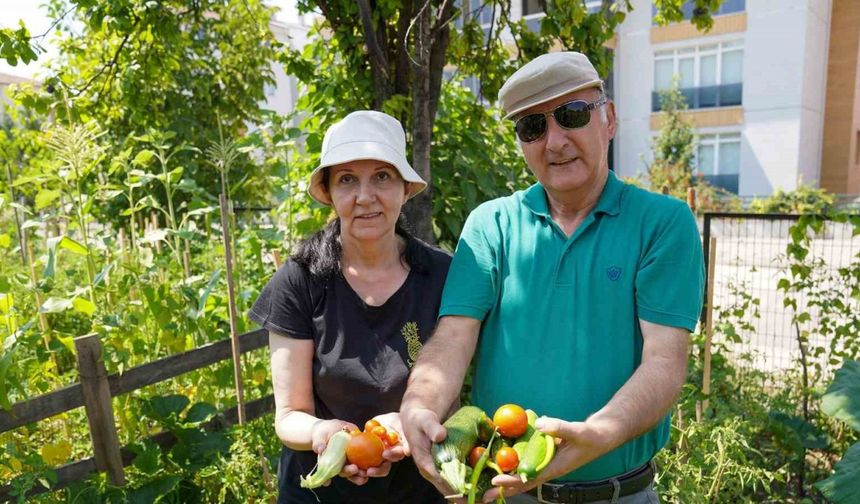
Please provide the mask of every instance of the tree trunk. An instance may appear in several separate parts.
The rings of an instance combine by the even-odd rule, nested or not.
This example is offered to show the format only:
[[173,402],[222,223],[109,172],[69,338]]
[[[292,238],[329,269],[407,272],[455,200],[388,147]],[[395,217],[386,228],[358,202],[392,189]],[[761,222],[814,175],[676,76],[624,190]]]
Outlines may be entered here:
[[413,106],[412,127],[413,167],[428,184],[427,189],[410,201],[405,210],[408,219],[417,237],[429,243],[435,242],[432,230],[432,196],[433,190],[430,163],[433,119],[430,112],[430,61],[432,42],[430,36],[430,22],[432,10],[428,3],[421,8],[417,14],[413,61],[412,100]]

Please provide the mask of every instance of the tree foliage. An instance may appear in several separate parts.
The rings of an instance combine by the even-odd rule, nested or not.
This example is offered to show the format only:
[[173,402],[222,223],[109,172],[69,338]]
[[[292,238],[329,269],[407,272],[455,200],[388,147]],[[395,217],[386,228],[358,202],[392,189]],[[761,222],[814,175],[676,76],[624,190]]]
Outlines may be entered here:
[[[55,111],[73,121],[95,121],[106,133],[105,143],[111,145],[114,155],[136,143],[135,138],[151,130],[170,131],[176,135],[176,145],[189,145],[202,148],[224,135],[235,136],[260,119],[265,86],[274,83],[271,66],[279,45],[267,27],[272,11],[259,0],[203,0],[191,2],[180,0],[156,2],[136,0],[53,0],[48,4],[49,14],[57,20],[59,58],[49,64],[48,73],[41,86],[18,94],[18,103],[43,115]],[[217,174],[191,151],[181,154],[177,160],[191,178],[213,193],[217,192]],[[249,177],[245,194],[265,194],[254,165],[246,163],[241,171]]]
[[[496,101],[499,88],[516,67],[552,49],[576,50],[587,54],[605,79],[610,69],[613,54],[606,46],[632,6],[629,0],[605,1],[597,11],[589,12],[584,2],[573,0],[542,2],[545,13],[537,32],[533,32],[523,19],[512,20],[509,0],[471,2],[395,0],[350,2],[345,0],[301,0],[298,5],[302,12],[320,12],[324,18],[317,32],[324,45],[316,49],[288,53],[284,60],[310,94],[322,89],[346,97],[324,107],[328,118],[335,119],[359,107],[370,107],[391,112],[405,124],[412,149],[412,165],[430,184],[429,189],[411,201],[407,211],[421,238],[433,240],[431,211],[437,178],[433,173],[436,158],[451,159],[456,153],[438,153],[436,121],[440,119],[441,100],[455,97],[442,92],[445,73],[475,79],[478,84],[477,97],[482,103],[492,104]],[[492,143],[499,117],[486,115],[483,121],[460,124],[490,149],[499,149]],[[665,0],[661,9],[663,21],[676,21],[682,19],[681,0]],[[700,2],[701,19],[709,18],[710,8],[717,8],[722,0]],[[354,92],[341,95],[343,80],[347,76]],[[487,172],[499,167],[477,163],[472,170]],[[318,111],[322,98],[314,97],[309,111]],[[481,24],[481,13],[492,12],[489,23]],[[322,130],[331,123],[320,123]],[[320,134],[308,131],[309,137]]]

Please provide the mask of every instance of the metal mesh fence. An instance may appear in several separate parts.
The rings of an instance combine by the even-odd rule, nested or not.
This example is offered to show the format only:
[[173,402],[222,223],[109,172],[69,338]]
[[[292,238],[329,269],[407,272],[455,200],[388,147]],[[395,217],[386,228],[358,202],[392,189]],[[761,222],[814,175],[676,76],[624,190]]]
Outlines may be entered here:
[[[808,293],[791,294],[798,301],[798,312],[809,310],[811,319],[798,326],[792,323],[793,308],[785,306],[786,293],[778,288],[779,279],[792,277],[786,251],[791,242],[790,229],[798,220],[798,216],[758,214],[704,214],[703,233],[706,262],[709,254],[710,238],[716,239],[713,302],[714,341],[729,353],[728,357],[739,365],[758,369],[778,383],[792,370],[797,369],[800,355],[797,332],[819,324],[820,310],[809,304]],[[854,237],[852,224],[826,221],[823,230],[812,238],[809,256],[822,260],[821,269],[814,274],[825,279],[816,288],[832,288],[839,270],[852,264],[860,250],[860,235]],[[811,330],[807,347],[828,348],[829,342]],[[821,364],[823,374],[829,374],[828,351],[811,358]],[[735,338],[720,329],[727,322],[731,322],[740,338]],[[858,300],[845,300],[850,303],[858,304]]]

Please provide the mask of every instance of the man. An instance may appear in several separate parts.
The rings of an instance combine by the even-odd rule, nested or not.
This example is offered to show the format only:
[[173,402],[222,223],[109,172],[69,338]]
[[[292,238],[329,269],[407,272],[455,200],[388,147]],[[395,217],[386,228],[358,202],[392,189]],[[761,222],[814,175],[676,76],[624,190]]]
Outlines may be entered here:
[[[441,422],[457,399],[467,367],[477,349],[473,381],[473,402],[491,415],[503,403],[515,403],[544,415],[536,427],[561,439],[556,456],[538,478],[523,484],[517,477],[504,475],[493,478],[511,502],[608,502],[629,504],[659,501],[652,488],[653,470],[651,460],[669,438],[669,413],[685,381],[689,334],[694,330],[701,307],[703,286],[703,256],[695,218],[683,202],[622,183],[608,168],[608,146],[616,131],[615,105],[605,97],[601,80],[588,59],[578,52],[543,54],[516,71],[499,91],[502,108],[515,123],[520,149],[538,182],[529,189],[482,204],[467,219],[446,281],[437,328],[413,369],[400,412],[412,456],[422,473],[444,493],[451,493],[434,468],[429,446],[446,438]],[[500,492],[496,488],[485,493],[484,502],[492,501]]]

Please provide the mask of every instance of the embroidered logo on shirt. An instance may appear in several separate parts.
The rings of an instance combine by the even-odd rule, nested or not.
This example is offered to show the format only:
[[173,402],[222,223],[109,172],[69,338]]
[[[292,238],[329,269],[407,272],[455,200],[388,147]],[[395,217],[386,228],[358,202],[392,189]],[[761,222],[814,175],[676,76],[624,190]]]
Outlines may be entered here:
[[419,333],[417,323],[409,321],[402,328],[401,332],[407,344],[407,350],[409,357],[407,364],[409,368],[413,367],[423,346],[419,338]]
[[611,267],[607,268],[606,273],[608,278],[612,281],[616,281],[621,277],[622,269],[616,266]]

